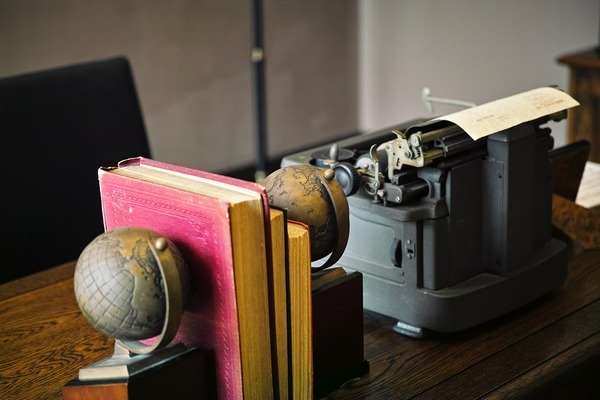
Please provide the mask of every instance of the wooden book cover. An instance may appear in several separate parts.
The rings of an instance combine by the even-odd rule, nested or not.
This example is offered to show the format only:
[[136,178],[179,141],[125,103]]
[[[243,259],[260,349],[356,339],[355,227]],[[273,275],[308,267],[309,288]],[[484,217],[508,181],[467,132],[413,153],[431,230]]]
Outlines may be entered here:
[[291,399],[310,399],[313,395],[312,321],[311,272],[310,239],[308,226],[299,222],[288,220],[287,228],[288,236],[288,273],[289,303],[290,351],[291,387]]
[[176,167],[165,168],[165,164],[137,158],[123,161],[115,168],[100,168],[99,177],[104,222],[106,231],[125,226],[139,226],[154,230],[171,239],[180,250],[188,263],[192,293],[175,340],[191,347],[214,349],[217,372],[217,390],[220,398],[273,398],[273,384],[268,295],[266,218],[263,197],[257,191],[234,185],[235,181],[222,182],[200,174],[189,174],[187,169]]

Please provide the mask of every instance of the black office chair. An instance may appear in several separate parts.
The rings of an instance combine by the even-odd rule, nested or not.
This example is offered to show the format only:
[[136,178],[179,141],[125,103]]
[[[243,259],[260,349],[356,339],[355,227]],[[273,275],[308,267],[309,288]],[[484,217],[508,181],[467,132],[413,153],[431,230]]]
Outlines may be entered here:
[[103,230],[97,175],[98,167],[115,165],[121,159],[136,156],[150,157],[150,148],[130,66],[126,58],[119,57],[110,59],[0,79],[0,221],[2,233],[0,240],[0,253],[3,258],[0,269],[0,284],[65,262],[77,259],[84,247]]

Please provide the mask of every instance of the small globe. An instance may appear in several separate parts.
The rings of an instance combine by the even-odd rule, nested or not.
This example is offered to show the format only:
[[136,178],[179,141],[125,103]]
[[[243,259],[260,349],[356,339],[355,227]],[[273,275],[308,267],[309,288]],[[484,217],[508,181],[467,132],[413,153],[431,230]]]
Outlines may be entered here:
[[[263,184],[267,192],[270,204],[287,210],[287,218],[307,224],[310,230],[311,256],[312,261],[320,260],[332,252],[336,246],[338,235],[338,223],[332,198],[323,183],[324,176],[328,171],[332,174],[333,170],[325,170],[306,164],[301,164],[284,167],[275,171],[264,179]],[[331,175],[326,179],[333,180],[333,175]]]
[[107,336],[120,340],[141,340],[154,337],[160,334],[165,323],[166,307],[165,289],[159,262],[155,256],[157,250],[168,248],[170,257],[173,257],[181,280],[183,295],[187,296],[188,287],[187,268],[182,256],[172,242],[152,230],[134,227],[127,227],[113,230],[100,235],[87,245],[79,257],[74,274],[74,286],[77,302],[84,316],[93,327]]

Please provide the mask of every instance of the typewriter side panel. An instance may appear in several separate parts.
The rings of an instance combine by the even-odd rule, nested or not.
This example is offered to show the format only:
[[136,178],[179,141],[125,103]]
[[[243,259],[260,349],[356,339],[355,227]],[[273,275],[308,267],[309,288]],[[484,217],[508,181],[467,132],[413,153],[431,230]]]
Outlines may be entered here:
[[[460,164],[448,171],[445,187],[445,198],[448,209],[448,217],[432,220],[424,220],[424,235],[423,235],[425,275],[423,287],[427,289],[437,290],[456,285],[483,271],[482,258],[482,173],[482,159],[477,159]],[[430,259],[432,255],[436,255],[436,259]]]
[[533,248],[534,204],[535,177],[535,131],[531,124],[522,124],[512,129],[492,135],[488,139],[488,156],[484,164],[484,197],[485,207],[483,231],[484,242],[483,251],[486,270],[504,276],[522,267],[531,261]]

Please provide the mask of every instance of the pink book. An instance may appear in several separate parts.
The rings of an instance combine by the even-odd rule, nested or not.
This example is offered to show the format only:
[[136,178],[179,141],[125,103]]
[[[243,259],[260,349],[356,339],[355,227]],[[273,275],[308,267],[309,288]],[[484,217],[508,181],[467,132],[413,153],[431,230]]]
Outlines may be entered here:
[[269,317],[267,264],[267,240],[265,220],[265,197],[258,187],[251,187],[252,183],[176,166],[147,159],[136,158],[123,161],[115,168],[100,168],[99,179],[105,230],[128,226],[139,226],[154,230],[171,239],[184,256],[190,271],[191,298],[188,302],[175,340],[188,346],[214,350],[215,354],[218,396],[223,399],[254,398],[273,398],[273,384]]
[[[121,164],[127,163],[155,167],[173,171],[236,186],[256,192],[261,196],[263,203],[265,219],[265,232],[267,239],[267,254],[271,254],[272,250],[271,241],[271,228],[269,215],[271,207],[267,196],[265,187],[260,184],[235,178],[204,171],[171,164],[156,160],[143,157],[137,157],[121,162]],[[270,326],[272,339],[272,347],[271,349],[273,360],[277,360],[276,331],[277,325],[275,320],[274,299],[274,291],[276,290],[273,286],[272,270],[276,267],[271,265],[272,257],[267,257],[267,266],[269,286],[269,300],[271,320]],[[280,388],[277,371],[278,370],[277,361],[273,361],[273,373],[274,387],[276,391]]]
[[[261,196],[263,203],[265,222],[265,234],[267,238],[266,248],[267,254],[271,254],[272,250],[271,237],[271,228],[269,215],[271,207],[267,196],[265,187],[260,184],[256,183],[205,171],[193,169],[143,157],[135,157],[121,162],[120,165],[131,164],[154,167],[194,176],[201,178],[215,181],[253,191]],[[274,298],[274,291],[272,274],[273,266],[271,257],[267,257],[267,265],[269,287],[269,300],[271,320],[270,325],[272,340],[272,346],[271,350],[273,358],[272,370],[275,390],[279,390],[278,373],[277,359],[276,332],[277,325],[275,321]]]

